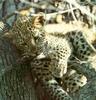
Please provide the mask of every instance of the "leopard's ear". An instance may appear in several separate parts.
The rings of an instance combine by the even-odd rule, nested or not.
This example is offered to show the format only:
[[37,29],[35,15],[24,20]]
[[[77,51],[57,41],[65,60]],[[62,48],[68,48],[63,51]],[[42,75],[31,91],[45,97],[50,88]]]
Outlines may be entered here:
[[34,27],[38,28],[42,28],[40,27],[44,26],[45,19],[44,18],[44,14],[42,13],[38,13],[40,14],[36,14],[38,15],[34,17],[33,22]]

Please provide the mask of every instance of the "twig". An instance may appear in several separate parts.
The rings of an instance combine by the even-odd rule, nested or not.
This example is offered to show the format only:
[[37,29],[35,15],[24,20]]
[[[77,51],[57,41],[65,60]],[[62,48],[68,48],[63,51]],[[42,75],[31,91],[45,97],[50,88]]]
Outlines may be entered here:
[[[48,20],[53,16],[58,15],[56,14],[61,14],[65,13],[70,12],[73,10],[74,10],[78,9],[74,7],[74,8],[62,11],[60,11],[53,13],[46,14],[46,18],[44,19]],[[14,11],[14,12],[4,17],[2,20],[5,21],[9,18],[16,14],[20,14],[20,11],[27,10],[33,6],[27,6],[29,7],[26,7],[22,8],[17,10],[19,11]],[[39,16],[36,14],[31,14],[31,16]]]
[[[73,11],[71,10],[75,10],[78,9],[74,7],[74,8],[62,11],[60,11],[53,13],[46,14],[46,19],[48,20],[53,16],[54,16],[58,14],[63,14],[69,12]],[[39,16],[36,14],[30,14],[33,16]]]
[[29,7],[23,7],[25,8],[18,9],[18,11],[14,11],[14,12],[10,14],[5,16],[2,20],[5,21],[9,18],[16,14],[19,14],[20,12],[20,11],[27,10],[31,8],[31,6],[27,6]]
[[73,5],[79,9],[88,16],[92,18],[94,20],[96,20],[96,18],[93,14],[88,11],[83,7],[78,4],[75,0],[66,0],[67,2]]
[[69,58],[68,64],[71,68],[76,70],[77,72],[81,73],[86,76],[88,80],[90,80],[95,77],[93,76],[96,76],[96,56],[93,56],[88,59],[89,60],[82,61],[74,55],[72,55],[72,58],[76,58],[72,60],[70,59]]
[[75,17],[72,7],[73,9],[72,4],[69,3],[72,15],[74,20],[77,21],[76,17]]
[[7,12],[7,8],[6,10],[7,5],[7,1],[5,0],[4,0],[2,6],[2,17],[6,16]]
[[24,3],[31,6],[35,8],[43,9],[54,10],[56,11],[57,9],[57,11],[60,10],[55,7],[51,5],[51,7],[46,6],[42,6],[38,4],[32,2],[32,3],[24,0],[20,0],[21,3]]
[[[17,10],[18,10],[18,6],[19,2],[18,0],[14,0],[15,8]],[[17,18],[17,15],[15,15],[15,19],[14,22]]]

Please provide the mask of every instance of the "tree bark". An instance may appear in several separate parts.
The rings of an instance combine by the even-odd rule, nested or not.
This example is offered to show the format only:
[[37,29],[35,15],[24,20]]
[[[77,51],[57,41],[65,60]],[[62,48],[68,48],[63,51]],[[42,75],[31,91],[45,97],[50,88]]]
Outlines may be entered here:
[[7,40],[3,38],[0,38],[0,100],[37,100],[37,98],[34,88],[33,82],[32,80],[30,67],[26,66],[27,65],[22,65],[20,66],[19,64],[17,65],[18,54],[16,50],[14,49],[15,47],[10,44],[11,43]]
[[75,94],[77,95],[75,95],[73,100],[96,100],[96,77],[89,82],[77,93]]

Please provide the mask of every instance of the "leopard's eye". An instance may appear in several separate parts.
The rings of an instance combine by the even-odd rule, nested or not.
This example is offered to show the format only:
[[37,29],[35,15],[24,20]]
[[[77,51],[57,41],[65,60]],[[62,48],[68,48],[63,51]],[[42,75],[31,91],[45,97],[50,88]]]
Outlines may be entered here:
[[28,32],[29,31],[32,31],[34,29],[31,27],[27,27]]
[[33,36],[34,37],[38,37],[38,33],[36,29],[32,27],[30,28],[29,26],[29,29],[30,31]]
[[32,28],[31,27],[28,28],[31,32]]

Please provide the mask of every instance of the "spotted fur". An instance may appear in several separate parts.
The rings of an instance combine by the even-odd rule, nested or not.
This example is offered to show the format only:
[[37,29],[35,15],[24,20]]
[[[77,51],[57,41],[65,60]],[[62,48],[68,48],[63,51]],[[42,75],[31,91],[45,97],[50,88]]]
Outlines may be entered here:
[[[88,61],[93,57],[96,52],[93,46],[87,41],[85,36],[84,36],[83,32],[79,31],[76,30],[76,31],[69,32],[63,36],[62,33],[58,33],[58,35],[50,34],[46,33],[43,28],[44,24],[42,20],[43,20],[42,16],[38,16],[40,17],[34,17],[30,18],[26,17],[23,17],[16,21],[15,25],[13,27],[9,32],[12,33],[13,41],[14,44],[16,44],[17,48],[21,50],[22,52],[22,54],[31,54],[31,56],[35,54],[36,55],[32,57],[35,58],[35,62],[34,60],[31,61],[31,65],[33,70],[37,76],[41,81],[45,87],[49,92],[50,95],[52,95],[52,97],[56,97],[57,99],[55,100],[71,100],[71,99],[68,95],[59,85],[56,81],[55,78],[60,78],[64,75],[67,76],[68,79],[64,78],[63,79],[67,87],[67,91],[70,92],[74,87],[74,91],[73,92],[77,90],[77,88],[82,87],[86,82],[85,83],[86,78],[84,81],[82,79],[83,75],[75,74],[68,75],[66,72],[67,72],[67,64],[71,55],[73,55],[82,61]],[[44,59],[47,58],[51,60],[49,61],[42,61],[42,59]],[[75,79],[80,78],[77,80]],[[83,83],[81,82],[83,81]],[[77,85],[74,85],[75,84]]]

